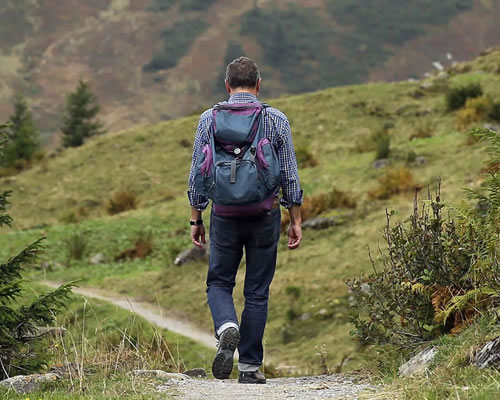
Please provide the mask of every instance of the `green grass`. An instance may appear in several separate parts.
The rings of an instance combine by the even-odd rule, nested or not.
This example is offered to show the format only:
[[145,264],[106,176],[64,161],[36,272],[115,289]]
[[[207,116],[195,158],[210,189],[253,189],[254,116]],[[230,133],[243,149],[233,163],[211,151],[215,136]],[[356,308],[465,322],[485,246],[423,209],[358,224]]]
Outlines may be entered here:
[[[5,399],[57,399],[61,398],[96,399],[117,399],[124,395],[127,399],[151,399],[160,398],[153,390],[151,382],[162,383],[153,379],[138,379],[126,374],[134,369],[160,369],[170,372],[182,372],[193,367],[201,367],[209,370],[214,349],[209,349],[187,338],[156,327],[135,314],[101,301],[73,294],[66,309],[57,318],[56,326],[68,328],[64,338],[46,339],[45,353],[51,356],[51,365],[58,366],[62,372],[66,372],[68,363],[79,364],[82,369],[72,370],[71,379],[68,374],[60,381],[44,386],[40,392],[22,396],[0,388],[0,398]],[[46,291],[46,287],[36,284],[28,284],[23,302]]]
[[384,358],[373,359],[366,362],[373,366],[381,362],[394,365],[394,369],[387,368],[380,376],[380,382],[388,385],[382,391],[377,398],[414,399],[436,400],[440,399],[481,400],[494,399],[500,397],[500,374],[494,368],[479,369],[471,364],[471,355],[488,341],[500,335],[500,327],[494,313],[483,315],[478,322],[470,326],[458,335],[451,335],[440,338],[431,344],[438,347],[438,352],[425,377],[401,378],[396,377],[397,368],[401,361],[396,351],[386,353]]
[[[356,149],[357,139],[369,136],[390,122],[391,160],[394,166],[405,165],[408,152],[412,151],[428,160],[425,165],[411,169],[415,181],[434,190],[438,178],[442,177],[442,200],[456,205],[465,199],[463,188],[478,188],[481,181],[480,171],[486,155],[481,144],[466,145],[466,135],[456,129],[454,113],[445,113],[445,89],[424,90],[424,97],[414,98],[418,83],[386,83],[344,87],[268,101],[288,115],[291,123],[296,149],[305,148],[319,161],[316,167],[300,169],[300,177],[306,196],[328,191],[333,187],[350,193],[359,202],[353,217],[347,224],[321,231],[305,231],[304,241],[299,250],[292,252],[286,251],[286,238],[281,238],[276,275],[272,286],[266,342],[266,361],[278,366],[295,366],[284,370],[307,373],[320,372],[316,346],[325,344],[329,366],[334,367],[348,353],[351,357],[345,368],[354,369],[362,363],[356,342],[349,336],[347,279],[369,271],[368,245],[376,258],[379,243],[383,248],[382,233],[385,222],[385,209],[398,210],[400,219],[405,220],[412,208],[412,195],[397,196],[381,201],[370,200],[367,193],[377,187],[377,180],[385,171],[372,168],[375,152],[359,153]],[[13,189],[11,213],[15,220],[15,230],[0,236],[0,255],[3,260],[37,237],[47,236],[47,250],[42,259],[53,266],[47,270],[33,269],[30,273],[31,278],[61,280],[82,279],[82,285],[101,287],[160,304],[165,308],[181,312],[207,331],[213,328],[205,296],[206,262],[201,261],[179,267],[172,265],[175,254],[189,245],[187,221],[191,215],[186,197],[186,184],[192,150],[182,142],[192,143],[198,117],[189,117],[153,126],[139,128],[98,137],[79,149],[69,149],[44,165],[25,172],[12,180],[0,181],[2,185]],[[498,101],[500,97],[500,75],[478,70],[500,62],[500,52],[495,52],[470,64],[471,72],[452,76],[448,86],[476,80],[482,81],[484,91]],[[105,214],[105,203],[114,191],[126,187],[138,193],[139,209],[112,216]],[[141,261],[113,262],[119,251],[132,247],[140,232],[152,232],[154,254]],[[68,260],[65,239],[76,232],[85,232],[89,242],[87,253],[82,261]],[[287,315],[291,305],[285,289],[290,286],[300,286],[299,306],[304,319],[288,320]],[[62,224],[65,215],[84,206],[89,216],[78,224]],[[408,141],[419,122],[431,128],[432,138]],[[236,308],[241,311],[243,274],[239,275],[235,292]],[[88,265],[88,256],[103,252],[107,261],[101,265]],[[283,340],[290,333],[292,341]],[[426,111],[417,117],[415,111]]]

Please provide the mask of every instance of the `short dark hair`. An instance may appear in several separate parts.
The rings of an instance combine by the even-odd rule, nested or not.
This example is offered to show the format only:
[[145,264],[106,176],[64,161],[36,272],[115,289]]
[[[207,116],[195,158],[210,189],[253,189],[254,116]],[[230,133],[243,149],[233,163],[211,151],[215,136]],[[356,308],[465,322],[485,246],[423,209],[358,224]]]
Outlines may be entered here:
[[257,82],[260,77],[260,72],[258,67],[256,63],[252,60],[246,57],[239,57],[233,61],[227,66],[226,71],[226,80],[231,88],[252,88],[256,86]]

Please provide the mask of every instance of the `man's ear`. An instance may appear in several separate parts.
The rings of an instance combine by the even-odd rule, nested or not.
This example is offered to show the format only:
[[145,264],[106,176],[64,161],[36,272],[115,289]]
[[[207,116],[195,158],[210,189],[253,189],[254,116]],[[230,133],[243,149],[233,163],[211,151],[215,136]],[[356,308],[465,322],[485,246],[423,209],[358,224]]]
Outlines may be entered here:
[[258,95],[260,91],[261,86],[261,82],[262,80],[260,77],[257,81],[256,86],[256,94]]
[[225,87],[228,94],[231,94],[231,87],[230,87],[228,82],[226,78],[225,80]]

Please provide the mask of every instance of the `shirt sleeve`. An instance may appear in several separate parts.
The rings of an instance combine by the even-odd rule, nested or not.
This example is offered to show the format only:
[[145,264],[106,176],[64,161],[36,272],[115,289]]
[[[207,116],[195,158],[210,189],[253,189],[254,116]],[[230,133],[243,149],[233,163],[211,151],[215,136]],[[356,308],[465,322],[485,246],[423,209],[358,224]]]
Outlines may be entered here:
[[301,190],[295,153],[292,138],[290,125],[288,119],[285,118],[282,122],[281,120],[278,127],[278,147],[277,152],[280,165],[281,179],[283,195],[280,202],[285,208],[289,208],[294,205],[301,205],[303,201],[303,191]]
[[209,199],[208,198],[197,193],[194,184],[194,179],[195,169],[203,148],[209,141],[209,129],[211,120],[208,116],[206,111],[201,117],[197,127],[195,139],[193,147],[192,162],[188,182],[189,191],[187,192],[189,200],[191,206],[201,211],[206,209],[209,203]]

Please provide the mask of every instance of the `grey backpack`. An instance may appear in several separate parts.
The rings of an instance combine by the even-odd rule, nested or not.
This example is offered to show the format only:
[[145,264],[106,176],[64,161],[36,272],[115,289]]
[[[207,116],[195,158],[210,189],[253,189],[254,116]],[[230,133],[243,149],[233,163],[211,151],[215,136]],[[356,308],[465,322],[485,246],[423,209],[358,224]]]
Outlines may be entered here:
[[258,102],[253,103],[219,103],[212,109],[213,115],[213,121],[210,136],[210,143],[204,146],[196,167],[194,182],[196,191],[212,200],[215,214],[222,216],[237,216],[262,214],[271,209],[272,203],[278,192],[281,183],[279,162],[275,150],[264,132],[263,119],[268,105]]

